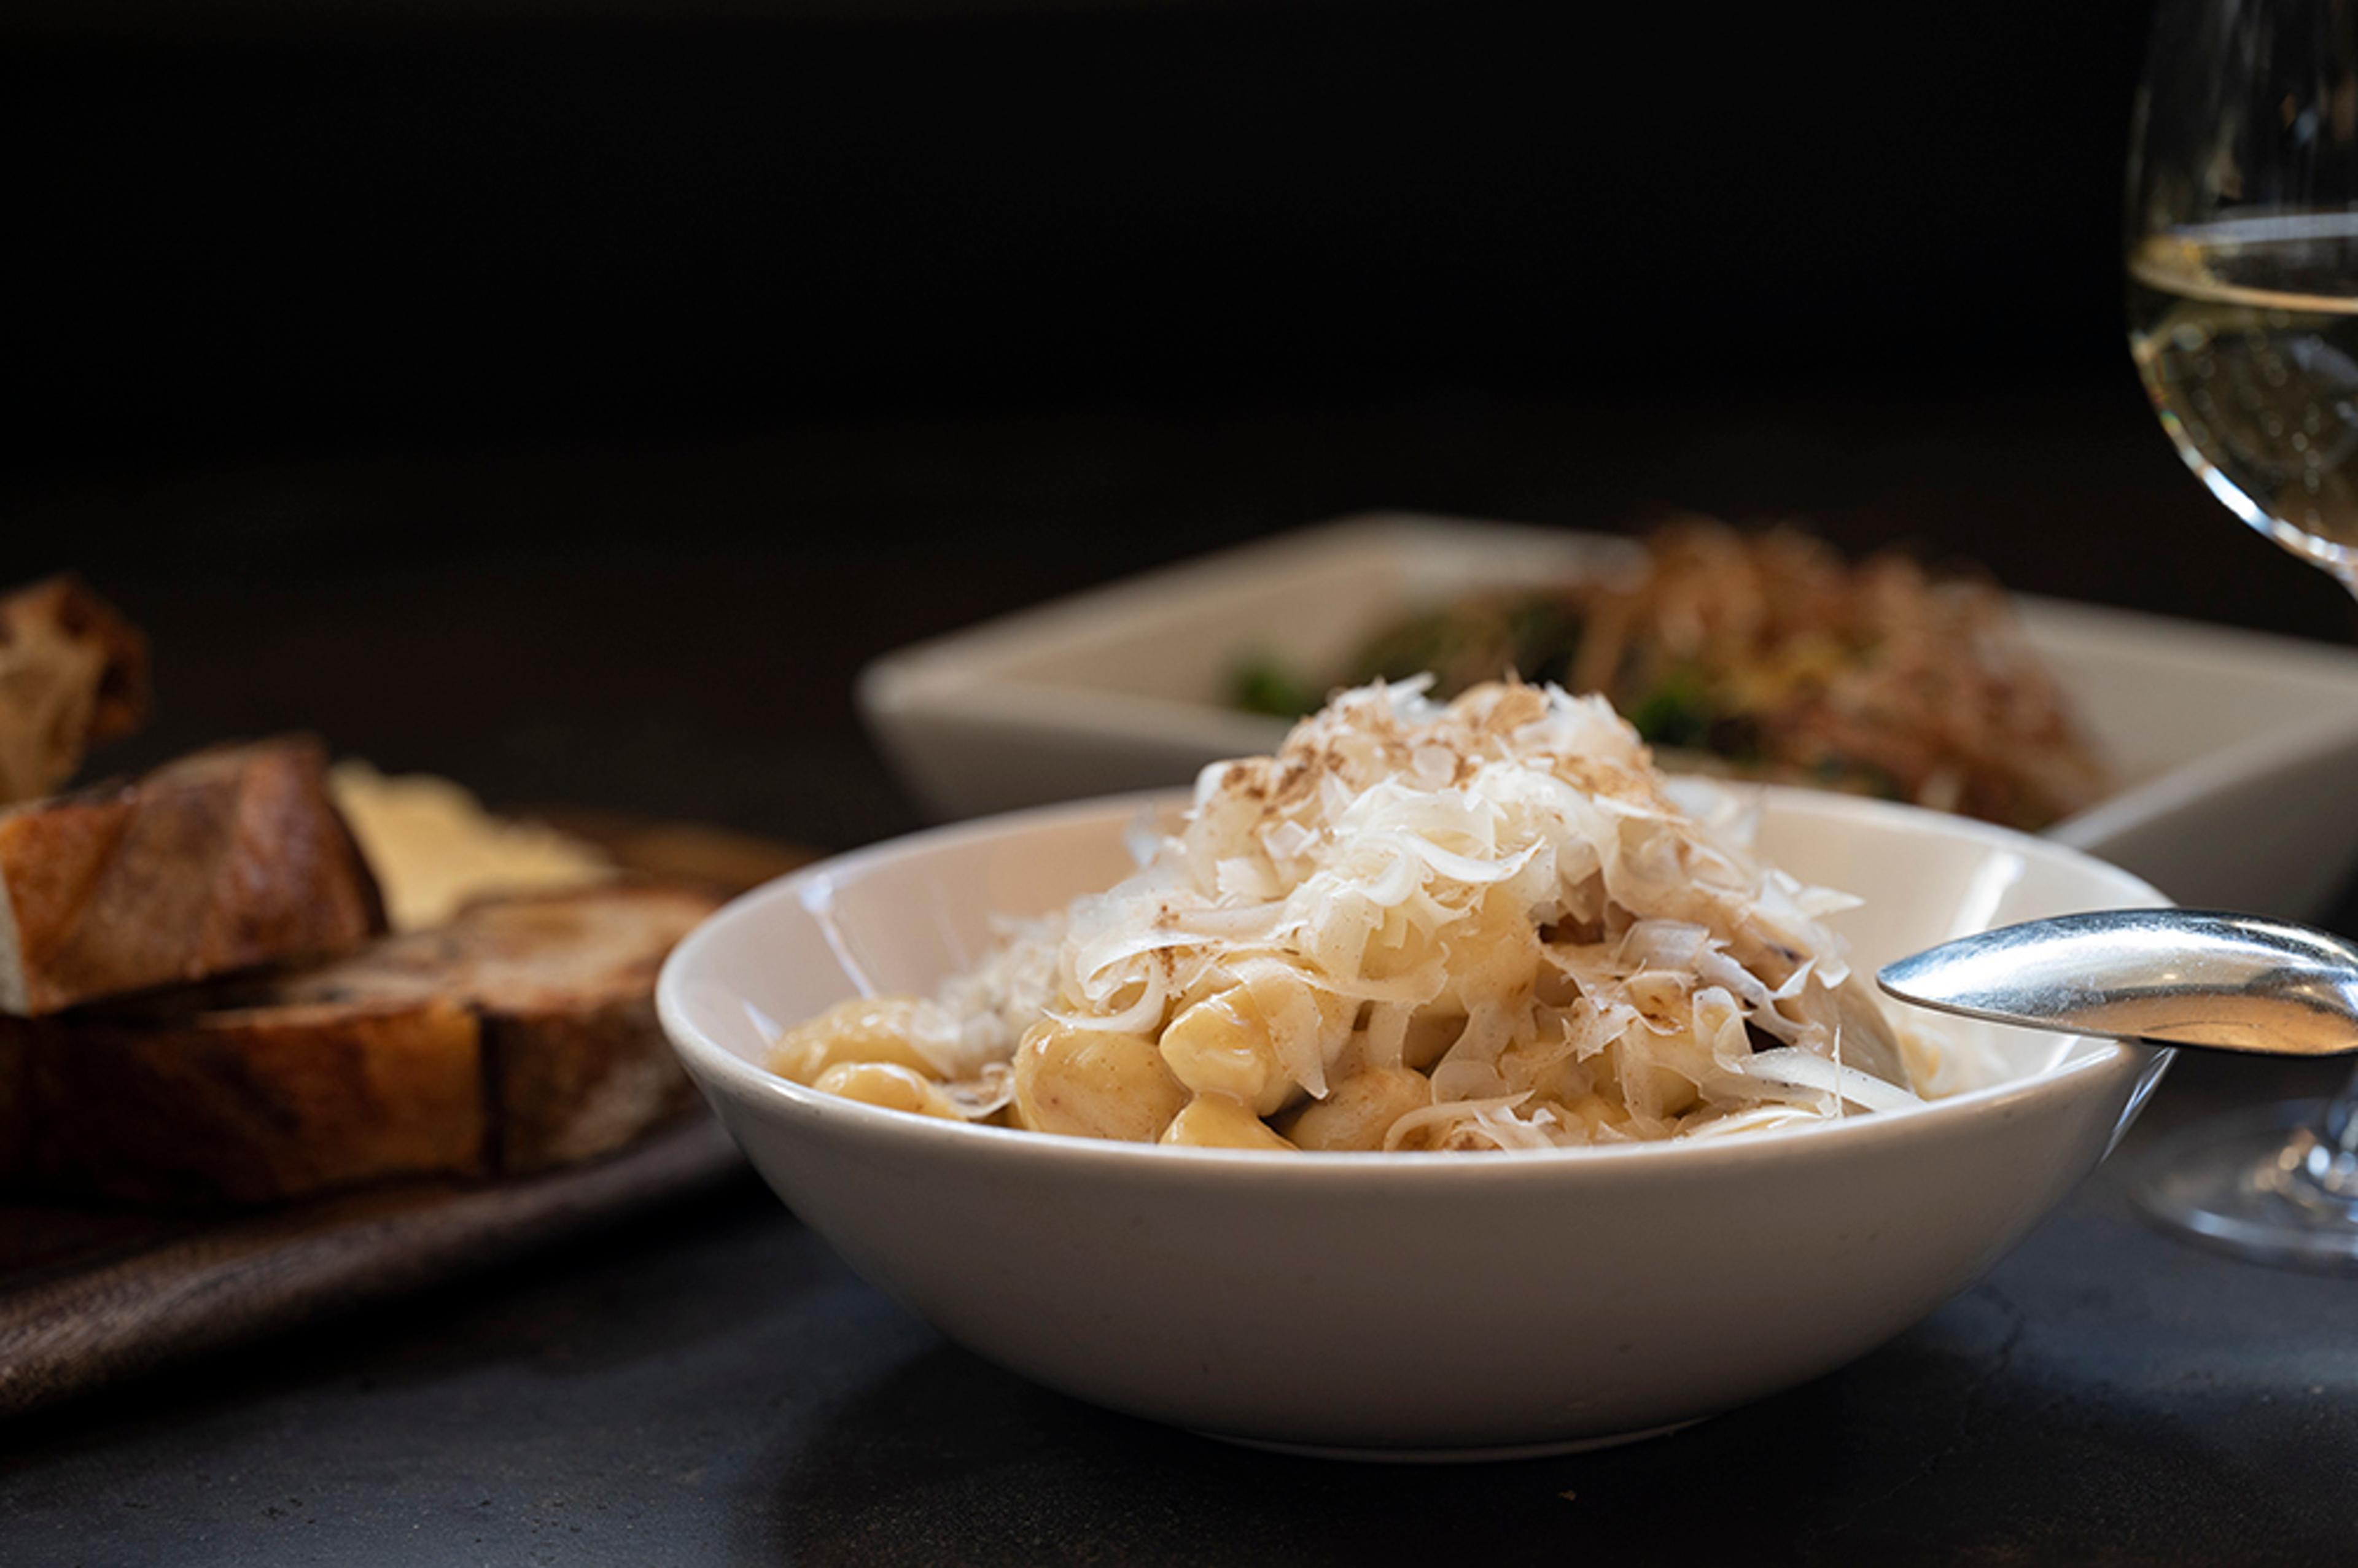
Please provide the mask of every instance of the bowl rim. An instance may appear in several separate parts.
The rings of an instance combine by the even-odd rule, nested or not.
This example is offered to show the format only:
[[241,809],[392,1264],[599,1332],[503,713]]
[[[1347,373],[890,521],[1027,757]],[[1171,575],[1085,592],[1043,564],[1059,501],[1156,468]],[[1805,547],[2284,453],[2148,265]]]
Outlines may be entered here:
[[[1509,1151],[1476,1159],[1427,1152],[1302,1152],[1180,1147],[969,1124],[866,1105],[792,1082],[720,1044],[692,1020],[685,999],[702,953],[726,930],[784,901],[802,904],[805,890],[827,879],[971,840],[1033,831],[1087,816],[1119,820],[1186,803],[1190,792],[1166,788],[1097,796],[1000,813],[902,835],[815,862],[741,893],[706,917],[670,952],[659,974],[655,1000],[660,1024],[682,1063],[703,1087],[763,1112],[873,1141],[904,1142],[946,1154],[962,1150],[979,1158],[1039,1160],[1116,1171],[1250,1176],[1286,1172],[1290,1182],[1366,1182],[1379,1175],[1417,1183],[1476,1181],[1652,1169],[1667,1158],[1678,1171],[1700,1173],[1845,1151],[1863,1152],[1958,1130],[1973,1120],[2015,1116],[2048,1101],[2097,1095],[2115,1081],[2166,1067],[2169,1051],[2093,1036],[2050,1034],[2094,1047],[2039,1072],[1906,1109],[1868,1114],[1752,1136]],[[1918,806],[1787,785],[1738,782],[1725,785],[1737,793],[1914,826],[1938,823],[1942,832],[2048,859],[2093,862],[2164,908],[2171,902],[2141,878],[2067,844]]]

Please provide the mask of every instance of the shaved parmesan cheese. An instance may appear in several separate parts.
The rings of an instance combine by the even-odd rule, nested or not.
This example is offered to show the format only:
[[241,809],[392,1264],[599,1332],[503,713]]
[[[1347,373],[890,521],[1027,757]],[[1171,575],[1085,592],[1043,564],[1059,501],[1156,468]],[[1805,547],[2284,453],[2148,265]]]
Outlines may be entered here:
[[1821,1094],[1839,1093],[1843,1098],[1871,1111],[1889,1111],[1923,1104],[1915,1093],[1793,1046],[1755,1054],[1740,1068],[1746,1075],[1775,1087],[1809,1090]]
[[1260,1062],[1274,1121],[1361,1072],[1414,1070],[1432,1094],[1384,1130],[1390,1150],[1516,1150],[1757,1131],[1916,1105],[1942,1054],[1896,1031],[1823,920],[1856,902],[1766,866],[1749,846],[1750,814],[1717,806],[1708,821],[1674,800],[1635,733],[1602,699],[1509,682],[1476,687],[1445,707],[1427,699],[1422,679],[1347,691],[1294,730],[1278,753],[1205,768],[1184,827],[1139,849],[1138,873],[1022,934],[942,994],[946,1022],[920,1050],[954,1076],[953,1104],[998,1109],[1015,1040],[1036,1020],[1153,1040],[1186,1008],[1225,996],[1238,1035],[1216,1046]]

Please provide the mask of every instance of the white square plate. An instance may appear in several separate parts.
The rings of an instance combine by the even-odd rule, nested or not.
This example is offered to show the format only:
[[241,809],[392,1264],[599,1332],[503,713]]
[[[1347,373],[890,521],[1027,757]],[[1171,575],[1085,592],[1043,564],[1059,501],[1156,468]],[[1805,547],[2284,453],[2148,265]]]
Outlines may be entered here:
[[[1625,538],[1501,524],[1382,514],[1344,520],[1160,570],[891,654],[869,665],[860,682],[860,708],[895,765],[928,811],[953,819],[1048,802],[1188,782],[1206,762],[1274,749],[1286,724],[1226,708],[1222,692],[1240,659],[1265,654],[1302,670],[1336,668],[1387,622],[1455,593],[1606,571],[1634,558]],[[2320,914],[2358,866],[2358,652],[2086,605],[2020,596],[2022,622],[2127,786],[2109,800],[2051,828],[2049,836],[2120,864],[2185,903],[2303,917]]]

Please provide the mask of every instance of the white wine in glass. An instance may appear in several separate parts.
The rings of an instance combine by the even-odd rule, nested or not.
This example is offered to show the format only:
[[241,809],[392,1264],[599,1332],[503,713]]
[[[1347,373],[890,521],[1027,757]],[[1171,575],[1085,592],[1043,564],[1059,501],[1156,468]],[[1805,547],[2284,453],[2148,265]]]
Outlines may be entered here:
[[[2129,164],[2126,251],[2132,354],[2163,426],[2184,460],[2235,517],[2358,590],[2358,10],[2346,0],[2161,0],[2136,105]],[[2254,1260],[2358,1269],[2358,1076],[2333,1100],[2270,1107],[2199,1123],[2155,1150],[2138,1173],[2137,1196],[2163,1222]]]
[[2128,263],[2132,351],[2148,393],[2181,454],[2225,504],[2245,522],[2346,579],[2358,562],[2358,476],[2342,471],[2358,443],[2358,212],[2325,211],[2238,218],[2147,234],[2137,242]]

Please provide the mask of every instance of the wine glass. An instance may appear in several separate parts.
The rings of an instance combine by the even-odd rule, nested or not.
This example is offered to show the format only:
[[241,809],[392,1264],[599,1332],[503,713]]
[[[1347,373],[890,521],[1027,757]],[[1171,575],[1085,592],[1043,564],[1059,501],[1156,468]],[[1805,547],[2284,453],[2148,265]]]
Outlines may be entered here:
[[[2161,0],[2136,106],[2128,172],[2126,239],[2131,352],[2165,429],[2186,462],[2230,512],[2358,592],[2358,0]],[[2138,1181],[2138,1198],[2161,1220],[2252,1260],[2358,1266],[2358,1075],[2331,1102],[2275,1106],[2200,1123],[2154,1152]]]

